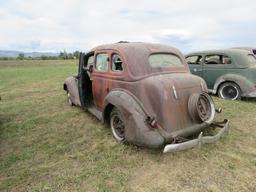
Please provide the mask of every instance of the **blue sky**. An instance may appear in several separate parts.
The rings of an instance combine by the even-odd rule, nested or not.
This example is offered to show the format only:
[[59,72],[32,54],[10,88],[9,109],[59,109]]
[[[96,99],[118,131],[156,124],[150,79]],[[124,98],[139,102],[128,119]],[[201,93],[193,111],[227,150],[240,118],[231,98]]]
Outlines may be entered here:
[[213,1],[205,0],[186,0],[172,1],[162,0],[154,1],[128,0],[118,1],[108,0],[102,1],[96,0],[92,1],[86,0],[43,0],[0,0],[0,50],[41,51],[51,51],[58,52],[64,50],[71,51],[78,50],[85,51],[100,44],[116,42],[121,40],[159,43],[163,43],[176,47],[185,53],[202,49],[221,48],[237,46],[256,46],[256,35],[254,35],[256,28],[256,1],[248,0],[217,0]]

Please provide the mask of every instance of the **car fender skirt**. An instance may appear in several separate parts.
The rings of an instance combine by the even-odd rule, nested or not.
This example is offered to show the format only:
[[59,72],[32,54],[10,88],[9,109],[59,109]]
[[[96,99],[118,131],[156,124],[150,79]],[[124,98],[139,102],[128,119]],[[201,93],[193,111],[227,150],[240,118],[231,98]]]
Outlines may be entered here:
[[[136,145],[141,146],[153,148],[158,148],[163,147],[165,141],[163,137],[162,137],[157,129],[150,128],[145,121],[148,115],[140,102],[136,98],[135,96],[122,90],[116,90],[109,93],[106,97],[104,102],[105,110],[109,104],[113,105],[113,106],[118,108],[118,109],[122,114],[124,118],[125,124],[125,138],[127,142],[132,143]],[[104,110],[103,115],[105,118],[107,112]]]

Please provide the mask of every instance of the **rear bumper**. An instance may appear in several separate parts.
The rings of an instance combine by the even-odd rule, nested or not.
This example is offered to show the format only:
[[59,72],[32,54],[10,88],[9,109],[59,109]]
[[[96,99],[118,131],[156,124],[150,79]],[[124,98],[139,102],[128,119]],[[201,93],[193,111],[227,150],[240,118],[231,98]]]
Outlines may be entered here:
[[182,143],[173,144],[169,144],[165,146],[163,151],[164,153],[169,152],[181,151],[184,150],[196,147],[201,147],[203,143],[204,144],[214,143],[218,141],[221,137],[227,133],[228,133],[229,127],[229,120],[226,120],[226,118],[223,122],[216,124],[220,129],[218,133],[216,135],[212,136],[203,136],[203,132],[200,133],[197,139],[190,140]]

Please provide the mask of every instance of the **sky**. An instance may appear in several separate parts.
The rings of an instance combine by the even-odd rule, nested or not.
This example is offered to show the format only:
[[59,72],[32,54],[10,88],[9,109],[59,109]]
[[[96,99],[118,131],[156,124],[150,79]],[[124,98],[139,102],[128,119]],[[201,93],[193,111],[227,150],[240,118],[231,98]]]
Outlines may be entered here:
[[256,46],[256,5],[256,1],[252,0],[152,0],[90,0],[12,0],[0,0],[0,50],[37,51],[48,51],[57,52],[65,50],[69,52],[77,50],[82,51],[86,51],[98,45],[108,43],[114,43],[119,41],[146,42],[166,44],[178,48],[184,53],[197,50],[234,47],[239,46]]

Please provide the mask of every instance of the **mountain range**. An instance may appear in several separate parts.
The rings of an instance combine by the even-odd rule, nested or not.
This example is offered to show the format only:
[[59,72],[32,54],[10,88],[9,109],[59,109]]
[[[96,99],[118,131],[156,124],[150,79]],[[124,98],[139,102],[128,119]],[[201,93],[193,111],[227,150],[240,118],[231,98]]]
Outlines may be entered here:
[[60,53],[52,52],[24,52],[20,51],[6,50],[0,50],[0,57],[18,57],[20,53],[21,54],[24,54],[25,57],[39,57],[44,55],[45,56],[58,56],[59,54]]

